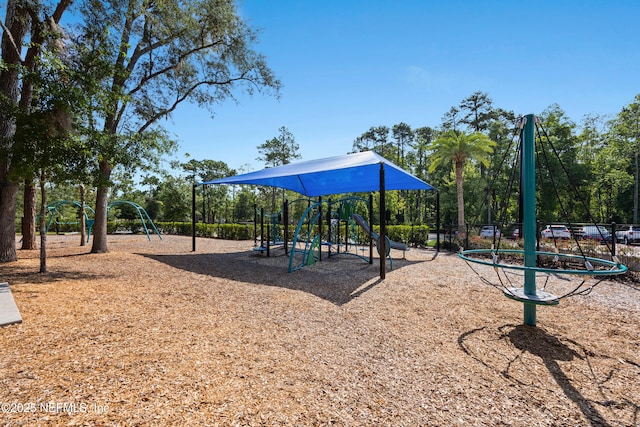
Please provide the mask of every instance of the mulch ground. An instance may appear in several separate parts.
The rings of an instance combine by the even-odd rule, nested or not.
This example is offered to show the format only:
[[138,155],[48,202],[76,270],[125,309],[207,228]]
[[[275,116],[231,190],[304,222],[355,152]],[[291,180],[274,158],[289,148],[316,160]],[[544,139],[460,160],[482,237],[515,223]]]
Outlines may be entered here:
[[[78,425],[345,426],[551,426],[640,426],[640,289],[634,280],[604,281],[588,296],[563,299],[557,307],[537,307],[537,327],[523,325],[523,305],[504,297],[499,290],[487,285],[455,254],[418,250],[394,253],[393,270],[380,282],[378,263],[370,265],[354,257],[335,257],[287,274],[288,258],[276,251],[270,259],[251,250],[253,243],[198,239],[195,253],[189,237],[165,237],[109,236],[109,254],[89,254],[90,246],[79,247],[79,236],[50,236],[48,240],[48,273],[38,274],[38,251],[19,251],[19,261],[0,265],[0,280],[9,282],[24,323],[0,328],[0,420],[5,426],[32,425]],[[562,290],[573,285],[566,277],[552,277],[546,290]],[[490,281],[495,274],[490,266],[477,271]]]

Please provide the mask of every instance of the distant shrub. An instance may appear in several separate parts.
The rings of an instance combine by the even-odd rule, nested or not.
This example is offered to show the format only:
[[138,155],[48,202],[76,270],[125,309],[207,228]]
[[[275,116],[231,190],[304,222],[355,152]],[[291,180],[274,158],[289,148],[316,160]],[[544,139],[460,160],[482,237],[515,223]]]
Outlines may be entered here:
[[[215,238],[231,240],[251,240],[255,238],[254,228],[252,224],[212,224],[196,223],[196,237]],[[429,240],[429,234],[430,228],[425,225],[416,226],[398,225],[387,226],[387,235],[391,240],[404,243],[411,246],[426,247]],[[192,224],[188,222],[156,222],[155,224],[162,234],[192,235]],[[367,241],[367,236],[362,229],[358,227],[358,239],[363,242]],[[295,226],[289,226],[289,238],[292,239],[295,231]],[[285,229],[281,226],[278,229],[278,238],[282,238]],[[317,232],[317,225],[310,228],[311,233]],[[303,239],[307,231],[305,227],[301,232]],[[374,225],[374,231],[379,232],[379,227]],[[122,221],[117,224],[119,228],[123,226]],[[138,221],[137,225],[139,228],[140,224]],[[260,233],[259,227],[257,232]],[[326,226],[324,231],[326,234]]]

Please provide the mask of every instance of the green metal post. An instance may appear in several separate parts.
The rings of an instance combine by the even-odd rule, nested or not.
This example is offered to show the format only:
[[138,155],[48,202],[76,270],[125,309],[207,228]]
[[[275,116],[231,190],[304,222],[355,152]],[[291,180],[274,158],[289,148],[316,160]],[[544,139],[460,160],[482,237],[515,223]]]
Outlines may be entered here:
[[[523,133],[522,179],[523,183],[523,227],[524,249],[524,263],[526,267],[536,267],[536,210],[535,157],[535,116],[531,114],[525,117],[525,123]],[[536,295],[536,278],[535,271],[531,270],[526,270],[524,280],[524,293],[528,295]],[[536,325],[536,305],[531,303],[524,303],[524,324],[534,326]]]

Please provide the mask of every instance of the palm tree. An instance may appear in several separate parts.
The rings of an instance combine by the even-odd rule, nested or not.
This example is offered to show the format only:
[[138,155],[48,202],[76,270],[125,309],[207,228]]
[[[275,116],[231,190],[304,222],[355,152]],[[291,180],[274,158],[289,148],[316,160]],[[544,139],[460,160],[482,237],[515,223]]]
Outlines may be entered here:
[[431,157],[430,173],[449,162],[454,164],[457,192],[458,220],[458,226],[462,227],[465,223],[464,201],[463,190],[463,170],[467,160],[475,161],[488,166],[493,149],[497,144],[484,134],[476,132],[470,134],[450,130],[444,133],[428,146],[432,152]]

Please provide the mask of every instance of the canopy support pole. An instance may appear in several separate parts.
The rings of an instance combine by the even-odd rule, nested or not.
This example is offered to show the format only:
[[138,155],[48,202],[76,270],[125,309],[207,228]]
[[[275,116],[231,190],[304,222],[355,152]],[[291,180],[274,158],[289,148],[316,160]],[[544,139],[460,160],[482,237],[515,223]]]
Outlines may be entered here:
[[322,231],[323,233],[322,226],[323,221],[322,214],[322,196],[318,197],[318,226],[319,242],[318,259],[321,263],[322,259]]
[[384,162],[380,162],[380,177],[380,228],[379,239],[377,243],[380,256],[380,279],[383,280],[386,278],[386,214],[385,191],[385,179]]

